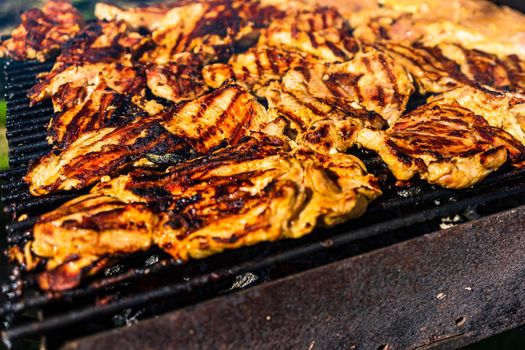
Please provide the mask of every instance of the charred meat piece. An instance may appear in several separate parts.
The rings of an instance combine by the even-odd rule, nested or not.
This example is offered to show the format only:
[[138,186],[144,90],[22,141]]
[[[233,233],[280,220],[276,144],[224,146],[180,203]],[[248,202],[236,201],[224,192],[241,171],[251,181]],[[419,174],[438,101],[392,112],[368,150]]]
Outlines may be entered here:
[[42,195],[57,191],[83,188],[92,184],[107,176],[113,176],[123,169],[140,160],[136,165],[152,164],[143,160],[150,158],[154,160],[164,155],[173,154],[183,158],[195,154],[206,153],[226,143],[235,144],[252,130],[258,130],[268,121],[266,111],[247,91],[237,85],[228,85],[198,99],[173,106],[152,117],[148,117],[122,127],[109,127],[85,133],[59,153],[47,155],[38,161],[29,171],[25,178],[30,186],[30,192],[34,195]]
[[83,25],[83,20],[80,13],[73,7],[70,1],[66,0],[48,0],[41,9],[31,9],[21,14],[22,24],[13,31],[11,38],[1,43],[0,48],[0,57],[9,57],[20,60],[36,59],[40,61],[44,61],[59,50],[63,44],[72,38],[79,32]]
[[173,102],[177,102],[194,99],[206,93],[209,89],[202,76],[200,63],[193,60],[187,63],[172,62],[164,64],[154,65],[150,65],[146,70],[147,84],[152,93],[157,96]]
[[276,80],[280,80],[289,69],[304,66],[307,62],[308,58],[303,54],[274,47],[260,46],[255,46],[245,52],[238,54],[234,54],[230,59],[228,64],[218,63],[207,66],[203,68],[202,74],[207,85],[214,88],[218,87],[226,81],[233,79],[242,84],[251,90],[256,91],[261,87],[265,86],[271,81]]
[[95,8],[95,16],[102,21],[122,21],[134,29],[146,28],[151,31],[155,29],[162,24],[162,20],[166,17],[169,11],[174,8],[190,2],[191,1],[178,1],[173,3],[157,4],[128,8],[125,9],[115,5],[103,2],[96,3]]
[[[410,77],[403,67],[398,65],[389,57],[377,51],[371,51],[364,53],[358,53],[353,60],[342,63],[334,63],[326,65],[316,65],[290,70],[284,77],[280,87],[274,84],[266,93],[269,102],[269,106],[278,108],[282,114],[294,120],[300,125],[302,120],[309,124],[296,106],[292,107],[291,100],[287,97],[288,102],[278,101],[287,96],[294,96],[297,105],[312,103],[306,101],[320,100],[329,107],[334,106],[343,109],[349,108],[353,110],[363,108],[376,114],[375,120],[383,118],[391,123],[397,119],[404,111],[410,96],[414,90],[413,84]],[[327,108],[316,107],[312,109],[313,105],[308,109],[323,111]],[[381,124],[373,122],[375,128],[380,128]],[[281,97],[279,91],[286,93]]]
[[[69,145],[79,137],[87,132],[107,127],[120,126],[126,125],[134,120],[148,116],[148,113],[138,106],[132,103],[132,99],[111,89],[102,81],[82,100],[68,106],[61,111],[53,115],[48,127],[48,142],[58,148],[63,148]],[[84,95],[78,91],[74,91],[74,95]],[[59,97],[63,97],[68,93],[64,91]],[[85,87],[81,85],[79,88],[85,91]]]
[[500,128],[506,131],[522,144],[525,144],[525,96],[520,94],[496,91],[484,88],[469,86],[464,86],[429,98],[429,101],[452,101],[482,117],[492,126]]
[[177,259],[185,261],[191,258],[201,258],[230,249],[288,238],[298,238],[311,233],[316,226],[329,227],[359,216],[365,212],[368,203],[382,194],[373,175],[368,175],[362,163],[355,157],[348,155],[321,156],[306,149],[289,150],[280,140],[270,140],[249,139],[237,146],[173,166],[165,171],[138,170],[98,185],[87,195],[82,196],[41,217],[34,229],[33,254],[48,259],[46,271],[40,275],[39,282],[42,289],[57,290],[70,288],[79,283],[81,274],[95,262],[108,256],[139,251],[156,245]]
[[163,64],[173,61],[178,54],[187,53],[197,55],[204,64],[227,58],[231,55],[233,47],[236,43],[253,36],[254,32],[253,26],[244,22],[231,1],[219,1],[215,2],[196,2],[173,8],[168,13],[157,29],[152,32],[152,39],[155,45],[154,49],[145,54],[142,61]]
[[348,34],[348,30],[345,25],[344,20],[336,10],[332,8],[319,8],[313,11],[302,11],[271,22],[268,28],[264,29],[259,38],[258,45],[277,47],[292,51],[298,51],[313,56],[324,62],[343,62],[353,57],[355,53],[359,51],[359,44],[353,37]]
[[[109,86],[117,92],[135,94],[145,87],[145,80],[141,67],[134,64],[133,57],[147,44],[148,39],[135,32],[128,32],[128,28],[124,23],[108,22],[90,24],[76,37],[64,47],[63,52],[58,56],[55,64],[50,72],[39,76],[40,82],[28,91],[28,96],[32,104],[39,102],[55,95],[62,85],[78,82],[84,80],[84,85],[96,86],[102,75]],[[55,103],[55,110],[62,110],[57,108]]]
[[375,48],[393,58],[396,62],[404,67],[413,77],[417,87],[418,92],[422,95],[428,93],[441,93],[457,87],[472,83],[461,71],[460,66],[455,62],[444,55],[439,47],[427,47],[416,43],[412,44],[406,44],[387,41],[382,41],[374,44]]
[[444,55],[458,64],[463,74],[477,84],[496,90],[506,92],[525,92],[525,61],[521,60],[515,55],[507,56],[500,59],[495,55],[478,50],[468,50],[458,44],[443,44],[439,46]]
[[443,103],[435,102],[422,106],[400,118],[386,131],[363,129],[358,133],[357,142],[360,146],[377,152],[398,180],[409,180],[416,175],[432,184],[455,189],[470,187],[482,180],[490,173],[498,169],[507,159],[508,153],[515,162],[524,162],[525,148],[510,135],[501,129],[490,126],[487,121],[455,103]]

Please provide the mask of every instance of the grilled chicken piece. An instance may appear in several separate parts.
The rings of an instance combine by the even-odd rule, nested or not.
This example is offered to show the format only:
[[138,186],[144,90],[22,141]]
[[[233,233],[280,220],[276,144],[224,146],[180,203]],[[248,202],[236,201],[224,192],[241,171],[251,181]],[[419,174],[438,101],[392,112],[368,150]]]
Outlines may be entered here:
[[196,98],[207,92],[209,88],[205,82],[201,72],[201,62],[196,58],[186,58],[180,57],[179,62],[171,62],[164,64],[157,65],[153,64],[146,69],[147,85],[153,94],[157,96],[173,102],[179,102]]
[[190,53],[199,57],[204,64],[212,62],[229,57],[232,51],[233,45],[253,36],[254,32],[253,26],[244,22],[230,1],[192,3],[171,9],[158,28],[152,32],[152,39],[156,47],[143,57],[143,62],[153,62],[159,64],[165,64],[173,60],[176,55],[182,53]]
[[484,118],[491,126],[501,128],[525,145],[525,95],[490,90],[477,87],[468,86],[464,86],[430,98],[429,101],[452,101]]
[[228,64],[218,63],[203,67],[202,73],[204,80],[209,87],[216,88],[220,86],[225,82],[231,80],[235,80],[255,92],[260,88],[265,86],[271,81],[276,80],[280,80],[289,69],[306,65],[308,58],[303,54],[274,47],[260,46],[251,47],[248,51],[238,54],[234,54],[230,59]]
[[[133,56],[142,51],[148,40],[137,33],[128,32],[128,27],[122,23],[110,22],[106,23],[96,23],[88,25],[83,31],[64,48],[62,54],[58,56],[57,61],[50,72],[39,76],[40,82],[28,91],[29,101],[33,104],[55,95],[62,85],[72,83],[77,84],[82,80],[84,85],[97,86],[102,75],[108,85],[114,90],[120,93],[136,94],[145,87],[145,79],[141,71],[141,67],[133,64]],[[55,104],[55,109],[60,112],[60,108]]]
[[459,44],[469,49],[476,49],[498,55],[517,55],[525,59],[525,15],[504,6],[498,6],[488,1],[466,0],[455,0],[451,3],[437,0],[410,0],[406,1],[392,0],[382,0],[382,8],[378,10],[366,11],[361,15],[355,14],[359,19],[352,18],[352,24],[358,26],[353,33],[360,39],[370,42],[382,39],[404,43],[411,43],[418,42],[429,46],[433,46],[444,43],[454,43]]
[[353,37],[349,35],[343,19],[335,9],[331,8],[319,8],[314,11],[301,11],[294,16],[289,15],[282,19],[279,19],[271,22],[268,28],[263,30],[259,38],[258,45],[277,47],[291,51],[298,51],[315,57],[324,62],[344,62],[353,57],[355,53],[359,51],[359,44]]
[[312,232],[316,226],[329,227],[359,216],[365,212],[368,203],[381,194],[375,177],[367,174],[364,166],[356,157],[340,154],[324,157],[305,149],[290,150],[278,139],[274,141],[263,136],[263,140],[250,138],[236,147],[224,149],[212,154],[176,165],[163,172],[147,170],[138,170],[98,185],[88,194],[77,198],[40,218],[35,226],[32,250],[36,255],[48,259],[46,272],[39,276],[40,287],[49,290],[60,290],[73,287],[79,283],[82,271],[101,258],[140,251],[156,245],[176,259],[185,261],[191,258],[201,258],[224,251],[267,241],[301,237]]
[[455,189],[470,187],[482,180],[490,173],[498,169],[507,159],[508,154],[516,161],[525,161],[525,148],[504,131],[489,125],[487,121],[455,103],[434,102],[422,106],[400,118],[386,131],[363,129],[358,133],[357,142],[360,146],[377,152],[398,180],[409,180],[416,175],[432,184]]
[[500,59],[495,55],[478,50],[469,50],[457,44],[443,44],[438,46],[445,56],[457,63],[460,67],[462,73],[475,83],[497,90],[507,92],[525,92],[525,61],[521,60],[515,55],[507,56]]
[[439,47],[428,47],[418,44],[409,44],[397,43],[389,41],[381,41],[374,44],[374,48],[386,54],[394,59],[398,64],[403,66],[412,76],[416,84],[418,92],[423,95],[429,93],[439,93],[471,83],[467,77],[462,73],[459,65],[444,55]]
[[[314,111],[319,110],[323,114],[334,104],[343,109],[350,107],[355,110],[364,107],[369,111],[377,113],[390,123],[394,122],[404,111],[409,98],[414,90],[410,77],[403,67],[399,66],[389,57],[379,52],[371,50],[365,53],[359,53],[351,61],[326,65],[317,65],[306,68],[298,68],[291,70],[284,76],[281,87],[272,86],[266,94],[269,101],[269,106],[279,109],[280,113],[295,121],[301,128],[301,120],[304,120],[304,114],[298,106],[302,104],[310,104],[309,109]],[[327,107],[313,107],[316,99],[322,101]],[[381,128],[381,123],[373,122],[377,128]],[[281,97],[280,91],[286,92]],[[375,116],[376,121],[379,116]],[[306,126],[310,123],[306,121]]]
[[[107,127],[120,126],[126,125],[136,119],[145,118],[149,114],[139,106],[132,103],[132,99],[111,89],[102,81],[89,95],[82,100],[65,108],[60,112],[53,115],[48,127],[48,142],[57,148],[61,149],[69,145],[80,136],[87,132]],[[77,91],[74,91],[74,95],[83,95]],[[85,86],[80,86],[81,89],[86,90]]]
[[[58,191],[83,188],[92,184],[107,176],[113,176],[123,169],[142,159],[157,161],[172,154],[181,158],[188,157],[193,154],[203,154],[226,143],[235,144],[251,130],[260,130],[262,125],[268,122],[266,111],[251,95],[238,85],[227,85],[198,99],[173,106],[152,117],[145,118],[122,127],[109,127],[85,133],[59,153],[45,156],[31,168],[25,178],[29,185],[31,193],[36,196]],[[144,161],[136,163],[142,165]]]
[[97,18],[102,21],[122,21],[134,29],[148,28],[151,32],[160,26],[170,10],[185,3],[189,3],[189,1],[177,1],[177,2],[136,7],[125,9],[115,5],[102,2],[96,3],[94,13]]
[[21,14],[22,24],[12,32],[11,38],[1,43],[0,48],[0,57],[9,57],[20,60],[36,59],[43,62],[60,49],[62,45],[73,37],[79,32],[83,25],[83,20],[80,13],[73,7],[70,1],[66,0],[48,0],[44,5],[42,9],[31,9]]

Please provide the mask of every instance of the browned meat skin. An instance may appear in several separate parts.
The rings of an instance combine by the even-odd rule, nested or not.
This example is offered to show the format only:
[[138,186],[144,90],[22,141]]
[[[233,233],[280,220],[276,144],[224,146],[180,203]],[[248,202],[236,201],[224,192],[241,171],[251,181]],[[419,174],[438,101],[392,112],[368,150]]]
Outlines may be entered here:
[[[379,52],[370,50],[369,52],[359,52],[352,60],[342,63],[335,63],[324,65],[319,64],[291,70],[284,76],[281,84],[271,84],[265,93],[271,107],[277,108],[280,114],[292,120],[302,129],[308,128],[312,120],[311,113],[319,115],[325,114],[335,106],[342,110],[349,109],[351,116],[356,109],[365,109],[373,113],[367,114],[374,117],[368,121],[376,128],[380,128],[384,125],[377,121],[384,119],[393,123],[405,110],[408,100],[414,89],[413,84],[410,77],[403,67],[397,64],[389,57]],[[300,105],[306,105],[306,109]]]
[[452,101],[482,117],[492,126],[502,129],[507,132],[518,141],[525,145],[525,96],[520,94],[496,91],[484,88],[466,85],[429,98],[429,101]]
[[[48,142],[57,148],[61,149],[69,145],[79,137],[87,132],[107,127],[119,126],[123,126],[135,120],[148,116],[147,112],[138,106],[132,103],[131,99],[111,89],[102,81],[87,97],[73,105],[65,107],[63,112],[55,113],[48,126]],[[68,87],[68,84],[62,87]]]
[[114,175],[134,162],[151,155],[150,159],[172,153],[179,154],[179,157],[188,157],[192,152],[203,154],[226,143],[235,144],[252,130],[258,130],[268,121],[266,111],[247,91],[237,85],[228,85],[198,99],[179,104],[160,113],[119,128],[111,127],[85,133],[59,153],[45,156],[31,168],[25,178],[30,185],[30,190],[33,195],[41,195],[61,190],[79,189],[91,185],[107,175]]
[[212,154],[171,167],[165,172],[138,170],[97,186],[88,195],[82,196],[41,217],[35,227],[32,251],[38,256],[48,259],[46,272],[40,275],[39,282],[42,289],[59,290],[70,288],[79,283],[81,274],[98,260],[107,256],[144,250],[156,245],[177,259],[185,261],[191,258],[201,258],[226,250],[286,238],[298,238],[310,233],[317,226],[332,226],[363,214],[369,202],[381,194],[374,176],[367,174],[362,163],[355,157],[347,155],[322,156],[305,149],[290,150],[281,140],[263,139],[250,139],[233,148],[224,149]]
[[235,44],[254,36],[256,32],[252,25],[245,23],[231,1],[218,1],[214,2],[197,2],[174,8],[166,16],[159,27],[152,32],[152,39],[155,44],[154,49],[145,54],[142,61],[164,64],[173,60],[178,54],[189,53],[197,55],[205,64],[230,57]]
[[264,29],[261,34],[258,41],[258,45],[277,47],[292,51],[298,51],[313,56],[324,62],[343,62],[353,57],[355,53],[359,51],[359,44],[348,32],[344,20],[334,8],[327,8],[321,7],[311,11],[299,11],[280,19],[271,22],[268,28]]
[[478,50],[468,50],[457,44],[441,44],[439,47],[444,55],[458,64],[463,74],[469,78],[472,82],[496,90],[506,92],[525,92],[525,61],[519,59],[516,55],[506,56],[500,59],[495,55]]
[[494,55],[477,50],[468,50],[457,44],[442,44],[432,47],[427,47],[417,43],[411,44],[396,43],[389,41],[379,41],[374,44],[375,48],[393,57],[411,73],[417,84],[420,94],[431,93],[440,93],[466,85],[487,87],[491,89],[507,92],[522,92],[525,85],[525,63],[516,56],[508,56],[501,59]]
[[316,61],[298,52],[289,51],[274,47],[260,46],[255,46],[245,52],[238,54],[234,54],[230,59],[228,64],[218,63],[203,67],[202,73],[204,80],[209,87],[216,88],[220,86],[225,82],[231,80],[235,80],[256,93],[258,89],[265,86],[270,82],[276,80],[280,80],[289,69],[306,65],[309,61]]
[[174,8],[190,2],[191,1],[178,1],[176,2],[156,4],[125,9],[115,5],[103,2],[96,3],[95,8],[95,15],[99,20],[112,21],[123,21],[128,25],[135,29],[146,28],[153,31],[162,21],[166,17],[170,10]]
[[193,60],[187,63],[171,62],[164,64],[149,66],[146,70],[147,84],[152,93],[157,96],[173,102],[177,102],[194,99],[206,93],[209,89],[204,80],[201,73],[201,66],[199,61]]
[[110,87],[120,93],[138,93],[145,85],[145,81],[142,75],[141,67],[134,64],[133,57],[143,51],[149,40],[138,33],[128,32],[128,28],[124,23],[108,22],[94,23],[87,26],[70,42],[63,49],[51,71],[40,76],[40,81],[27,93],[32,104],[36,103],[53,96],[62,85],[85,80],[84,85],[96,85],[102,75]]
[[423,95],[427,93],[441,93],[457,87],[473,83],[462,73],[458,64],[445,56],[438,47],[428,47],[417,44],[407,44],[385,41],[381,41],[374,44],[374,48],[392,57],[399,64],[406,68],[410,73],[414,79],[419,93]]
[[48,0],[41,9],[31,9],[21,14],[22,24],[13,31],[11,38],[1,43],[0,48],[0,57],[9,57],[20,60],[36,59],[40,61],[44,61],[59,50],[63,44],[72,38],[83,27],[83,20],[80,13],[73,7],[70,1],[66,0]]
[[377,152],[398,180],[409,180],[417,174],[430,183],[449,188],[463,188],[472,186],[500,167],[507,159],[508,153],[514,162],[523,162],[525,158],[525,147],[501,129],[490,126],[487,121],[455,103],[437,102],[424,105],[398,119],[387,131],[363,129],[358,134],[357,143],[363,147]]

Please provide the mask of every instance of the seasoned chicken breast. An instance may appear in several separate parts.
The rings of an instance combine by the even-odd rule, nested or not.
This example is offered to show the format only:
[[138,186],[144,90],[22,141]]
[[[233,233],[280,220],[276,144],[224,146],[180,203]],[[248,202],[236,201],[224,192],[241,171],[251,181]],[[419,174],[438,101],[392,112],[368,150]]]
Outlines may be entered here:
[[48,259],[46,271],[40,275],[39,282],[42,289],[57,290],[70,288],[79,283],[82,272],[104,257],[144,250],[155,244],[175,258],[183,261],[193,258],[201,258],[226,250],[255,244],[260,242],[302,237],[318,226],[329,227],[362,215],[369,202],[381,194],[375,178],[367,173],[363,165],[356,157],[345,155],[321,156],[303,148],[291,150],[279,140],[272,140],[263,136],[263,140],[253,138],[233,147],[172,167],[165,171],[138,170],[98,185],[88,194],[77,198],[40,218],[34,229],[34,240],[31,244],[33,254]]
[[36,59],[43,62],[61,49],[62,45],[75,36],[81,29],[84,23],[80,13],[74,8],[69,0],[47,0],[41,9],[33,8],[21,14],[22,23],[13,31],[11,37],[0,44],[0,57],[9,57],[19,60],[25,60]]
[[490,173],[496,170],[507,161],[508,154],[515,163],[523,163],[525,155],[525,148],[509,134],[498,128],[492,127],[481,117],[455,103],[446,103],[438,101],[424,105],[398,119],[390,128],[384,131],[364,128],[357,134],[357,142],[360,146],[377,152],[398,180],[408,181],[416,175],[432,184],[455,189],[470,187],[482,180]]
[[227,85],[198,99],[179,104],[164,110],[157,115],[141,119],[122,127],[109,127],[85,133],[57,154],[52,153],[39,160],[29,171],[25,178],[33,195],[42,195],[57,191],[83,188],[92,184],[107,176],[113,176],[141,159],[148,158],[153,162],[172,153],[174,158],[183,159],[195,154],[204,154],[224,144],[235,144],[252,130],[258,130],[269,121],[266,112],[253,96],[238,85]]

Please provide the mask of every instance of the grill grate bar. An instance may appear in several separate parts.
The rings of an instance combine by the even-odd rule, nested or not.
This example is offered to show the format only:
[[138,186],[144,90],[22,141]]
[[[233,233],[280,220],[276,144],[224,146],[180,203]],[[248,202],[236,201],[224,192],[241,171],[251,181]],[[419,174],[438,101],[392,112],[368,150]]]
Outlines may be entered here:
[[40,207],[44,208],[49,207],[54,205],[58,205],[70,199],[77,197],[79,193],[68,193],[66,194],[61,194],[45,197],[31,197],[31,199],[25,201],[20,203],[12,203],[6,206],[4,209],[5,212],[11,214],[18,213],[22,213],[26,211]]
[[18,179],[24,175],[28,168],[24,167],[11,167],[10,169],[0,172],[0,180],[6,181],[14,179]]
[[8,234],[8,238],[15,234],[16,233],[23,232],[27,230],[31,230],[38,218],[36,217],[31,217],[31,218],[21,221],[17,221],[10,223],[6,225],[6,231]]
[[2,184],[0,184],[0,190],[3,191],[15,191],[20,189],[27,188],[27,185],[24,183],[20,181],[13,181],[15,182],[10,182]]
[[24,134],[19,136],[9,138],[9,143],[13,145],[23,144],[29,142],[44,140],[47,138],[47,134],[44,130],[39,132],[32,133],[28,134]]
[[44,106],[46,107],[40,107],[35,109],[34,107],[24,109],[20,108],[19,109],[15,108],[9,108],[9,119],[11,120],[15,119],[31,117],[35,115],[41,115],[46,114],[50,116],[53,114],[53,108],[49,106]]
[[10,158],[10,164],[13,166],[27,165],[30,162],[43,156],[48,154],[50,150],[50,149],[46,150],[43,150],[25,154],[17,155],[9,156]]
[[8,140],[12,138],[13,137],[20,136],[28,133],[37,132],[41,132],[42,130],[46,131],[46,126],[44,125],[34,125],[34,126],[23,129],[16,130],[10,131],[9,130],[6,132]]
[[50,149],[50,145],[45,141],[39,141],[41,142],[36,142],[24,145],[19,146],[10,151],[10,155],[15,156],[20,154],[24,154],[28,152],[33,152],[42,150],[46,150],[48,153]]
[[190,292],[211,282],[235,276],[247,272],[259,271],[268,266],[272,266],[316,253],[321,249],[329,249],[344,246],[355,241],[376,236],[383,233],[427,222],[438,218],[455,214],[482,203],[505,198],[512,194],[525,193],[525,184],[521,184],[502,188],[498,191],[490,194],[483,194],[455,202],[448,203],[440,207],[425,210],[403,217],[373,225],[330,238],[329,241],[312,243],[266,257],[258,261],[251,261],[209,273],[193,278],[189,281],[176,283],[150,291],[140,293],[120,299],[113,303],[105,305],[100,305],[95,308],[89,307],[73,310],[60,315],[47,318],[40,322],[34,322],[14,327],[1,333],[5,343],[22,337],[42,334],[67,325],[75,324],[95,318],[112,314],[122,309],[129,308],[163,298],[172,297],[183,292]]

